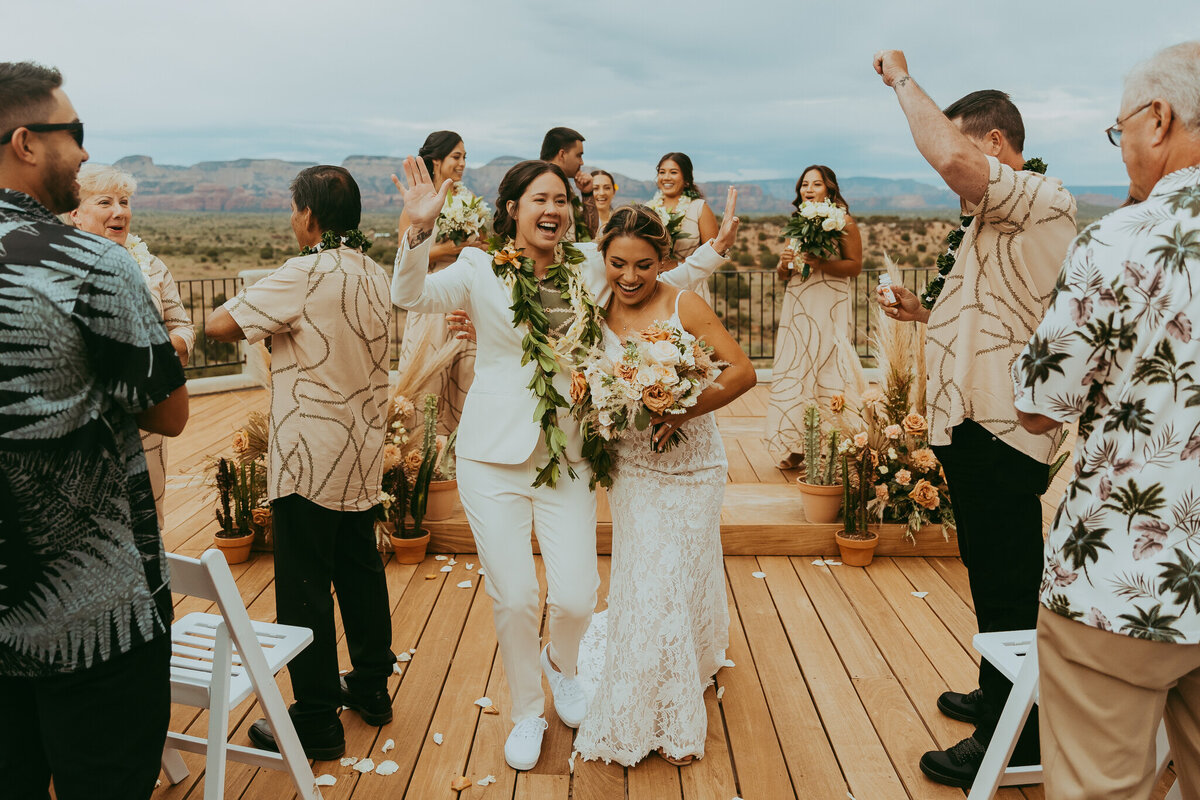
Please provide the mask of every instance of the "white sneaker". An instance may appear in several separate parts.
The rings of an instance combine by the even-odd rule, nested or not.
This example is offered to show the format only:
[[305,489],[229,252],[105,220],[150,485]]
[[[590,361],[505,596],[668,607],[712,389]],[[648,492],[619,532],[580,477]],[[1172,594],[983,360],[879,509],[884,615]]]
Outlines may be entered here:
[[530,770],[535,766],[540,756],[544,732],[548,727],[547,721],[542,717],[528,717],[517,723],[509,734],[504,747],[505,759],[509,766],[518,771]]
[[541,651],[541,664],[553,694],[554,706],[560,720],[569,727],[577,729],[586,715],[588,709],[586,696],[576,680],[565,676],[551,665],[547,646]]

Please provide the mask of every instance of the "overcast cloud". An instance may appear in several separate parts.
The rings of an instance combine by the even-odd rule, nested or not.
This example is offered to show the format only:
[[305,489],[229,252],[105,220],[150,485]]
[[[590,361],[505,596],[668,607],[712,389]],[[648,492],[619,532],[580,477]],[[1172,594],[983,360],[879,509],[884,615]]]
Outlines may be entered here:
[[1026,117],[1026,156],[1043,156],[1054,174],[1073,184],[1124,184],[1120,155],[1101,133],[1117,113],[1122,75],[1135,63],[1187,35],[1200,37],[1200,4],[1192,0],[1156,0],[1152,3],[1014,0],[985,6],[968,1],[804,3],[796,0],[656,2],[652,0],[541,1],[437,0],[426,3],[349,0],[339,3],[211,0],[201,3],[38,0],[6,8],[0,28],[0,58],[35,60],[62,68],[68,92],[85,123],[92,160],[106,162],[137,153],[170,165],[240,158],[277,158],[338,163],[351,154],[402,156],[415,151],[430,130],[448,128],[460,132],[475,166],[501,155],[535,156],[546,128],[566,124],[585,133],[586,163],[648,179],[660,154],[680,149],[693,157],[700,180],[791,177],[808,162],[827,162],[842,176],[911,177],[935,183],[937,178],[917,154],[895,99],[871,69],[872,54],[882,46],[905,49],[913,76],[943,106],[975,88],[1008,90]]

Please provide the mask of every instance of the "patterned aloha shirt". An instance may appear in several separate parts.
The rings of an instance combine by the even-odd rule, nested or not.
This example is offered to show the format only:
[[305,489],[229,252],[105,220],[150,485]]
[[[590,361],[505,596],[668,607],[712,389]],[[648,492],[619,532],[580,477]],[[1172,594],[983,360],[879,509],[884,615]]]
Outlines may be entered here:
[[182,368],[136,262],[122,246],[62,224],[30,196],[9,190],[0,191],[0,676],[38,677],[84,670],[166,633],[173,617],[166,562],[135,414],[161,402],[185,382]]
[[1017,408],[1065,422],[1079,419],[1074,474],[1050,531],[1040,602],[1052,611],[1097,628],[1142,639],[1191,644],[1200,643],[1200,165],[1163,176],[1145,202],[1113,212],[1084,230],[1075,241],[1062,270],[1054,303],[1013,368]]

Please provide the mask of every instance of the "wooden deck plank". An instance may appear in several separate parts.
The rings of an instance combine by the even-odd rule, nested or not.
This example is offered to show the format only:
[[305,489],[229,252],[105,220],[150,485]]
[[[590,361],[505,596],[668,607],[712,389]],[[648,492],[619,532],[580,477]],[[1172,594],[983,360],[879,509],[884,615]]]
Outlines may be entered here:
[[729,482],[735,484],[752,484],[758,482],[758,476],[740,447],[738,439],[726,436],[722,436],[728,464],[728,472]]
[[704,695],[708,720],[708,729],[703,757],[681,771],[683,795],[688,800],[727,800],[737,795],[736,784],[727,738],[724,712],[721,703],[716,700],[715,686],[709,688]]
[[768,453],[765,442],[760,437],[741,437],[738,441],[744,454],[754,470],[757,477],[758,483],[771,485],[776,484],[784,485],[790,488],[795,489],[787,475],[779,469],[775,461]]
[[681,768],[672,765],[652,753],[648,758],[627,772],[627,800],[664,800],[664,798],[677,798],[682,796]]

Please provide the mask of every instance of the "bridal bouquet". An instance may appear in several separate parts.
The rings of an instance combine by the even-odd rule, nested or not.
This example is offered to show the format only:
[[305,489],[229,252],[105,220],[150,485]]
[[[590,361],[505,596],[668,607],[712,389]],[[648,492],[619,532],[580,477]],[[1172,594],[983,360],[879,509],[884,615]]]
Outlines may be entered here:
[[[797,212],[793,214],[784,230],[784,236],[795,240],[797,252],[811,254],[823,259],[831,259],[839,253],[838,242],[846,226],[848,217],[846,211],[831,201],[826,200],[820,202],[806,201],[802,203]],[[811,266],[804,262],[801,268],[800,276],[802,281],[807,279],[811,273]]]
[[[582,411],[581,416],[606,441],[616,441],[631,423],[639,430],[645,430],[653,416],[682,413],[695,405],[700,394],[715,382],[723,366],[712,358],[713,349],[683,329],[668,322],[657,322],[632,336],[625,344],[619,358],[615,359],[601,347],[593,348],[579,363],[579,369],[572,374],[571,400]],[[657,451],[664,452],[686,438],[681,430],[677,430]]]
[[485,201],[459,184],[454,193],[447,198],[437,222],[438,238],[441,242],[448,240],[457,244],[482,238],[491,221],[491,209]]

